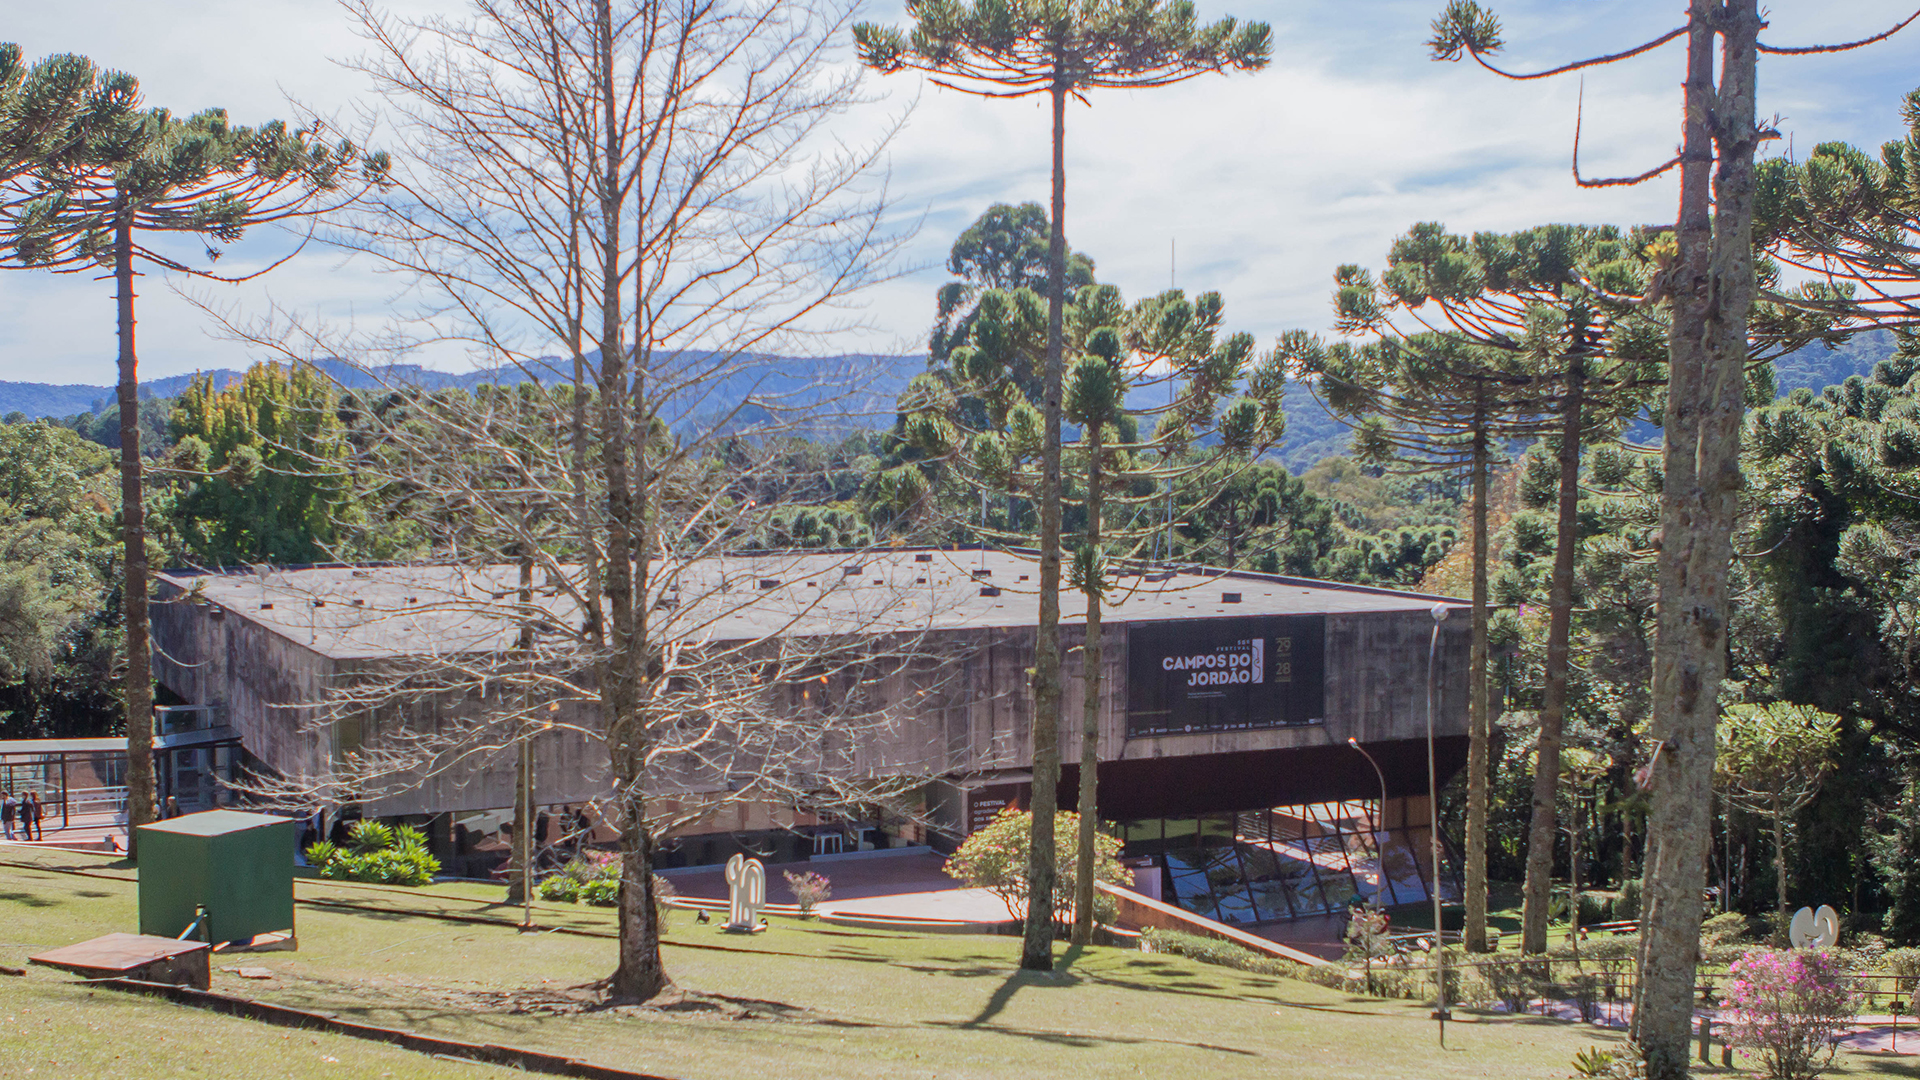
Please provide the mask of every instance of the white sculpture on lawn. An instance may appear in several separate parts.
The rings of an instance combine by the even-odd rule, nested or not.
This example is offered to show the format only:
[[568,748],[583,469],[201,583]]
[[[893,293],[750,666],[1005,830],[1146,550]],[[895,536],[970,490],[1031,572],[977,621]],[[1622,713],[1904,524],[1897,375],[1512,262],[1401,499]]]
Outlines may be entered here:
[[1789,925],[1789,940],[1794,948],[1830,948],[1837,944],[1840,933],[1840,918],[1831,906],[1822,905],[1817,911],[1803,907],[1794,914]]
[[765,904],[765,868],[759,860],[736,854],[726,864],[726,877],[730,892],[729,920],[724,929],[731,931],[755,932],[761,928],[760,911]]

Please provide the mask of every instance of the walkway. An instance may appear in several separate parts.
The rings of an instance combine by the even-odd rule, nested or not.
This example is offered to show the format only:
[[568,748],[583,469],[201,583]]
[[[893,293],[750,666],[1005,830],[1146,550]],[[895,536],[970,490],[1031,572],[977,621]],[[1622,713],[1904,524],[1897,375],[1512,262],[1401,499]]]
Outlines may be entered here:
[[[126,828],[114,813],[74,813],[65,828],[60,827],[60,818],[52,816],[44,822],[44,840],[30,843],[19,840],[10,841],[0,840],[0,843],[16,843],[24,846],[64,848],[91,851],[125,850]],[[109,836],[117,847],[109,847]],[[16,838],[20,832],[16,826]]]
[[[822,913],[876,915],[905,918],[997,923],[1010,920],[1005,903],[985,889],[964,888],[944,873],[945,858],[922,847],[821,857],[805,862],[767,865],[767,901],[774,903],[795,902],[783,872],[821,874],[831,882],[831,899],[816,908]],[[663,874],[683,896],[723,900],[729,895],[723,865],[667,870]]]

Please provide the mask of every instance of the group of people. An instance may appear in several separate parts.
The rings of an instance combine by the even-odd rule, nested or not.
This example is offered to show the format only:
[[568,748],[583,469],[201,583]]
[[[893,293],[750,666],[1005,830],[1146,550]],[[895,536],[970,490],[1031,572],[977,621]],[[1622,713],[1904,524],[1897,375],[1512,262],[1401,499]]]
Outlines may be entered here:
[[17,795],[9,790],[0,797],[0,822],[4,822],[4,839],[29,841],[44,840],[43,822],[44,808],[36,791],[28,790]]
[[[556,816],[543,809],[537,812],[534,830],[535,866],[542,869],[556,868],[570,858],[578,857],[584,845],[590,841],[593,830],[593,823],[585,806],[563,805]],[[513,838],[513,821],[509,819],[500,824],[499,831],[503,843],[511,850]],[[456,845],[468,835],[464,826],[456,826]]]

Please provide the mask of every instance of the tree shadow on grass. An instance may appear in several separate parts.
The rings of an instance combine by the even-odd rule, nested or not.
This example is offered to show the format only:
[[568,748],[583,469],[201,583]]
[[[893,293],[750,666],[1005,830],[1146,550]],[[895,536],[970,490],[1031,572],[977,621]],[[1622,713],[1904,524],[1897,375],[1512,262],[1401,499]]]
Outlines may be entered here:
[[[991,996],[979,1014],[959,1026],[979,1026],[985,1024],[1002,1011],[1022,988],[1059,989],[1079,985],[1085,979],[1068,971],[1084,951],[1077,945],[1069,948],[1050,971],[1035,971],[1019,968],[1013,970]],[[977,974],[989,974],[983,969],[966,969]]]
[[928,1021],[918,1026],[954,1030],[973,1031],[1018,1037],[1055,1045],[1086,1049],[1102,1046],[1135,1046],[1153,1044],[1180,1046],[1247,1057],[1260,1057],[1258,1052],[1246,1049],[1195,1041],[1109,1034],[1085,1034],[971,1021]]
[[63,905],[65,900],[50,898],[39,894],[19,892],[0,892],[0,901],[9,901],[19,903],[29,907],[41,908]]

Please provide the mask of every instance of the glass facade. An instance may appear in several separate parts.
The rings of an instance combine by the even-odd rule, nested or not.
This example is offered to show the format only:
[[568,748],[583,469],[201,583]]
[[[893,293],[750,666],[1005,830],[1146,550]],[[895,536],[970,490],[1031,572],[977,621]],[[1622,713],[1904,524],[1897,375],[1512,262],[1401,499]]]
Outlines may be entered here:
[[[1123,824],[1127,856],[1152,856],[1163,871],[1163,898],[1187,910],[1230,924],[1257,924],[1336,913],[1355,901],[1378,900],[1382,907],[1430,902],[1430,823],[1425,796],[1389,800],[1382,815],[1378,801],[1328,802],[1185,819],[1148,819]],[[1446,899],[1456,899],[1458,888],[1450,852],[1441,891]]]

